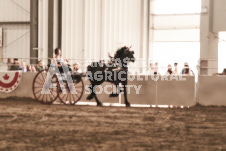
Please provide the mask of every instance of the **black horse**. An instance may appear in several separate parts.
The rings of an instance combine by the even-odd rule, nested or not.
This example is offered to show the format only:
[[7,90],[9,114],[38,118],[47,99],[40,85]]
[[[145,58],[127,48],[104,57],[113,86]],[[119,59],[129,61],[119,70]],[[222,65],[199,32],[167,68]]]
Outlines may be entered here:
[[119,49],[118,49],[114,56],[114,57],[109,56],[110,58],[110,62],[106,63],[102,61],[98,62],[92,62],[87,68],[87,74],[89,79],[91,83],[91,85],[89,86],[91,94],[87,97],[87,101],[93,99],[94,97],[97,103],[97,106],[102,106],[102,104],[98,99],[96,95],[95,90],[97,86],[102,84],[105,81],[113,83],[118,89],[118,92],[110,94],[110,97],[117,97],[122,90],[119,86],[120,82],[122,85],[124,92],[125,103],[127,107],[131,106],[127,99],[127,91],[126,91],[128,71],[128,66],[129,62],[135,62],[134,53],[134,51],[131,51],[129,47],[125,46]]

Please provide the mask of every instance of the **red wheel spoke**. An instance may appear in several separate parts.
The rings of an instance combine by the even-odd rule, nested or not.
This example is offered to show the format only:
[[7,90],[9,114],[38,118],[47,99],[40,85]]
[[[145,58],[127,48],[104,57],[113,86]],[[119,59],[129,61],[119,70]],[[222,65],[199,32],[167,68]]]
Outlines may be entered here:
[[39,101],[39,97],[40,98],[42,94],[40,94],[38,98]]
[[44,83],[40,83],[36,81],[34,82],[37,83],[41,85],[45,84]]
[[42,87],[33,87],[36,88],[44,88]]
[[[54,96],[52,95],[50,95],[50,100],[53,101],[54,100]],[[51,96],[52,96],[52,97],[51,98]]]
[[38,76],[37,78],[42,82],[44,83],[44,81]]
[[52,93],[50,94],[54,97],[52,98],[56,98],[57,96],[57,92],[56,94],[55,92],[56,95],[53,94],[55,93]]
[[51,74],[45,70],[42,70],[35,76],[32,87],[34,96],[38,101],[44,104],[50,104],[56,100],[59,94],[59,87],[58,78],[54,74],[52,78],[51,76],[51,82],[52,83],[54,87],[50,88],[49,87],[48,93],[50,92],[50,94],[46,94],[42,94],[42,91],[45,92],[43,89],[43,86],[46,84],[48,84],[48,80],[50,80],[50,79],[47,79]]
[[75,88],[79,88],[84,86],[75,86]]
[[71,95],[69,94],[68,95],[70,104],[71,102]]
[[50,101],[53,101],[53,97],[50,96]]
[[50,102],[51,102],[51,94],[47,96],[47,101]]
[[73,101],[72,94],[70,94],[70,101]]
[[83,93],[79,91],[78,91],[76,92]]
[[[48,95],[50,99],[50,101],[52,101],[55,99],[52,99],[56,97],[53,95],[53,92],[50,88],[50,94],[47,95],[46,98],[48,102]],[[52,97],[51,98],[51,96],[52,96]]]
[[[57,94],[57,91],[51,91],[51,95],[52,94]],[[56,93],[54,93],[54,92],[55,92]]]
[[53,91],[51,91],[51,94],[54,98],[55,96],[53,95]]
[[43,96],[41,100],[44,101],[44,95],[42,93],[42,97]]
[[42,75],[43,81],[45,81],[45,79],[42,73],[43,72],[39,73]]
[[67,94],[66,100],[67,102],[68,96]]
[[75,95],[79,98],[79,97],[76,93]]
[[41,99],[45,102],[46,102],[45,99],[45,94],[43,94],[43,99]]
[[48,97],[50,94],[47,95],[46,93],[46,102],[50,102],[48,101]]
[[45,100],[45,96],[47,95],[43,94],[43,97],[42,99],[45,103],[46,101]]
[[[61,87],[57,87],[58,89],[57,88],[57,93],[60,93],[59,98],[63,103],[67,104],[67,100],[68,102],[69,100],[70,104],[73,104],[77,102],[81,97],[84,90],[84,84],[82,80],[80,80],[82,81],[76,84],[77,83],[73,83],[73,92],[75,92],[75,94],[70,93],[72,92],[68,92],[65,94],[62,93],[64,92],[59,92],[59,88]],[[67,86],[67,84],[65,84],[65,81],[64,83],[64,87],[65,85]],[[75,87],[75,91],[74,89]]]
[[45,95],[45,99],[47,103],[48,102],[48,98],[47,100],[48,96],[49,95]]
[[44,100],[45,94],[43,94],[42,101],[45,102]]
[[57,90],[53,89],[52,88],[52,92],[57,92]]
[[36,92],[34,93],[36,94],[42,91],[43,90],[40,90]]
[[45,102],[48,102],[47,98],[47,94],[45,94],[44,97]]
[[74,98],[74,95],[72,95],[73,100],[77,100]]
[[50,96],[50,100],[53,101],[54,101],[55,96],[51,94]]
[[63,99],[66,95],[65,94],[62,98],[62,101]]
[[45,97],[47,102],[48,102],[48,96],[50,96],[46,94],[45,96],[47,97]]
[[53,96],[50,98],[54,97],[53,98],[57,97],[52,94],[50,95]]

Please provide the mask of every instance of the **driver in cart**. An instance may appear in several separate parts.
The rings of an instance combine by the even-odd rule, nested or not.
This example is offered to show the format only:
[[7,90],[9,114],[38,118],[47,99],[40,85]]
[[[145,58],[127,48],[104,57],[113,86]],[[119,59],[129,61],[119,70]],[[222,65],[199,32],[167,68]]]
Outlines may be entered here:
[[55,55],[51,62],[51,65],[55,67],[58,67],[59,72],[62,73],[66,73],[66,74],[70,71],[72,71],[69,64],[68,65],[68,60],[66,60],[62,57],[61,52],[62,51],[58,48],[56,48],[55,51]]
[[75,94],[76,94],[75,88],[73,82],[73,76],[71,76],[71,71],[72,71],[69,64],[68,65],[68,60],[66,60],[62,57],[61,52],[62,51],[58,48],[56,48],[55,51],[55,55],[51,61],[51,64],[49,70],[47,77],[47,83],[45,83],[47,89],[51,87],[49,84],[53,82],[51,82],[52,76],[53,78],[56,73],[60,86],[60,92],[62,92],[64,94],[68,93]]

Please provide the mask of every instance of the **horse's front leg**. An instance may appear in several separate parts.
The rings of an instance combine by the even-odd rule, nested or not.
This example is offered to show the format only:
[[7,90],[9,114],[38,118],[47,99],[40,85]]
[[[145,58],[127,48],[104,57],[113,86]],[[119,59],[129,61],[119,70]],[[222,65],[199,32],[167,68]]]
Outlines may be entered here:
[[99,100],[96,95],[96,86],[94,86],[93,89],[93,95],[96,101],[97,105],[98,106],[102,106],[102,104]]
[[89,100],[93,99],[93,96],[95,98],[97,105],[98,106],[102,106],[102,104],[99,100],[96,95],[96,85],[91,85],[89,86],[90,90],[90,94],[87,98],[87,100]]
[[130,107],[130,103],[128,102],[127,95],[126,84],[123,84],[124,92],[124,98],[126,106],[126,107]]
[[116,88],[116,92],[112,92],[112,94],[110,94],[110,97],[118,97],[118,96],[121,91],[121,87],[120,89],[119,83],[115,83],[115,85],[114,85]]
[[93,86],[91,85],[89,85],[90,95],[88,95],[86,99],[89,100],[93,99],[94,96],[93,91]]

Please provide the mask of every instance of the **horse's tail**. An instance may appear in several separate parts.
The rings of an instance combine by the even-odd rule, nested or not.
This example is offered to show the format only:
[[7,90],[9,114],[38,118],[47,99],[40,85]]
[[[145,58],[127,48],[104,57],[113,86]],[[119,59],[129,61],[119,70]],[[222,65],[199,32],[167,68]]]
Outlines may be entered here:
[[88,67],[87,65],[87,71],[92,71],[92,68],[90,64]]

